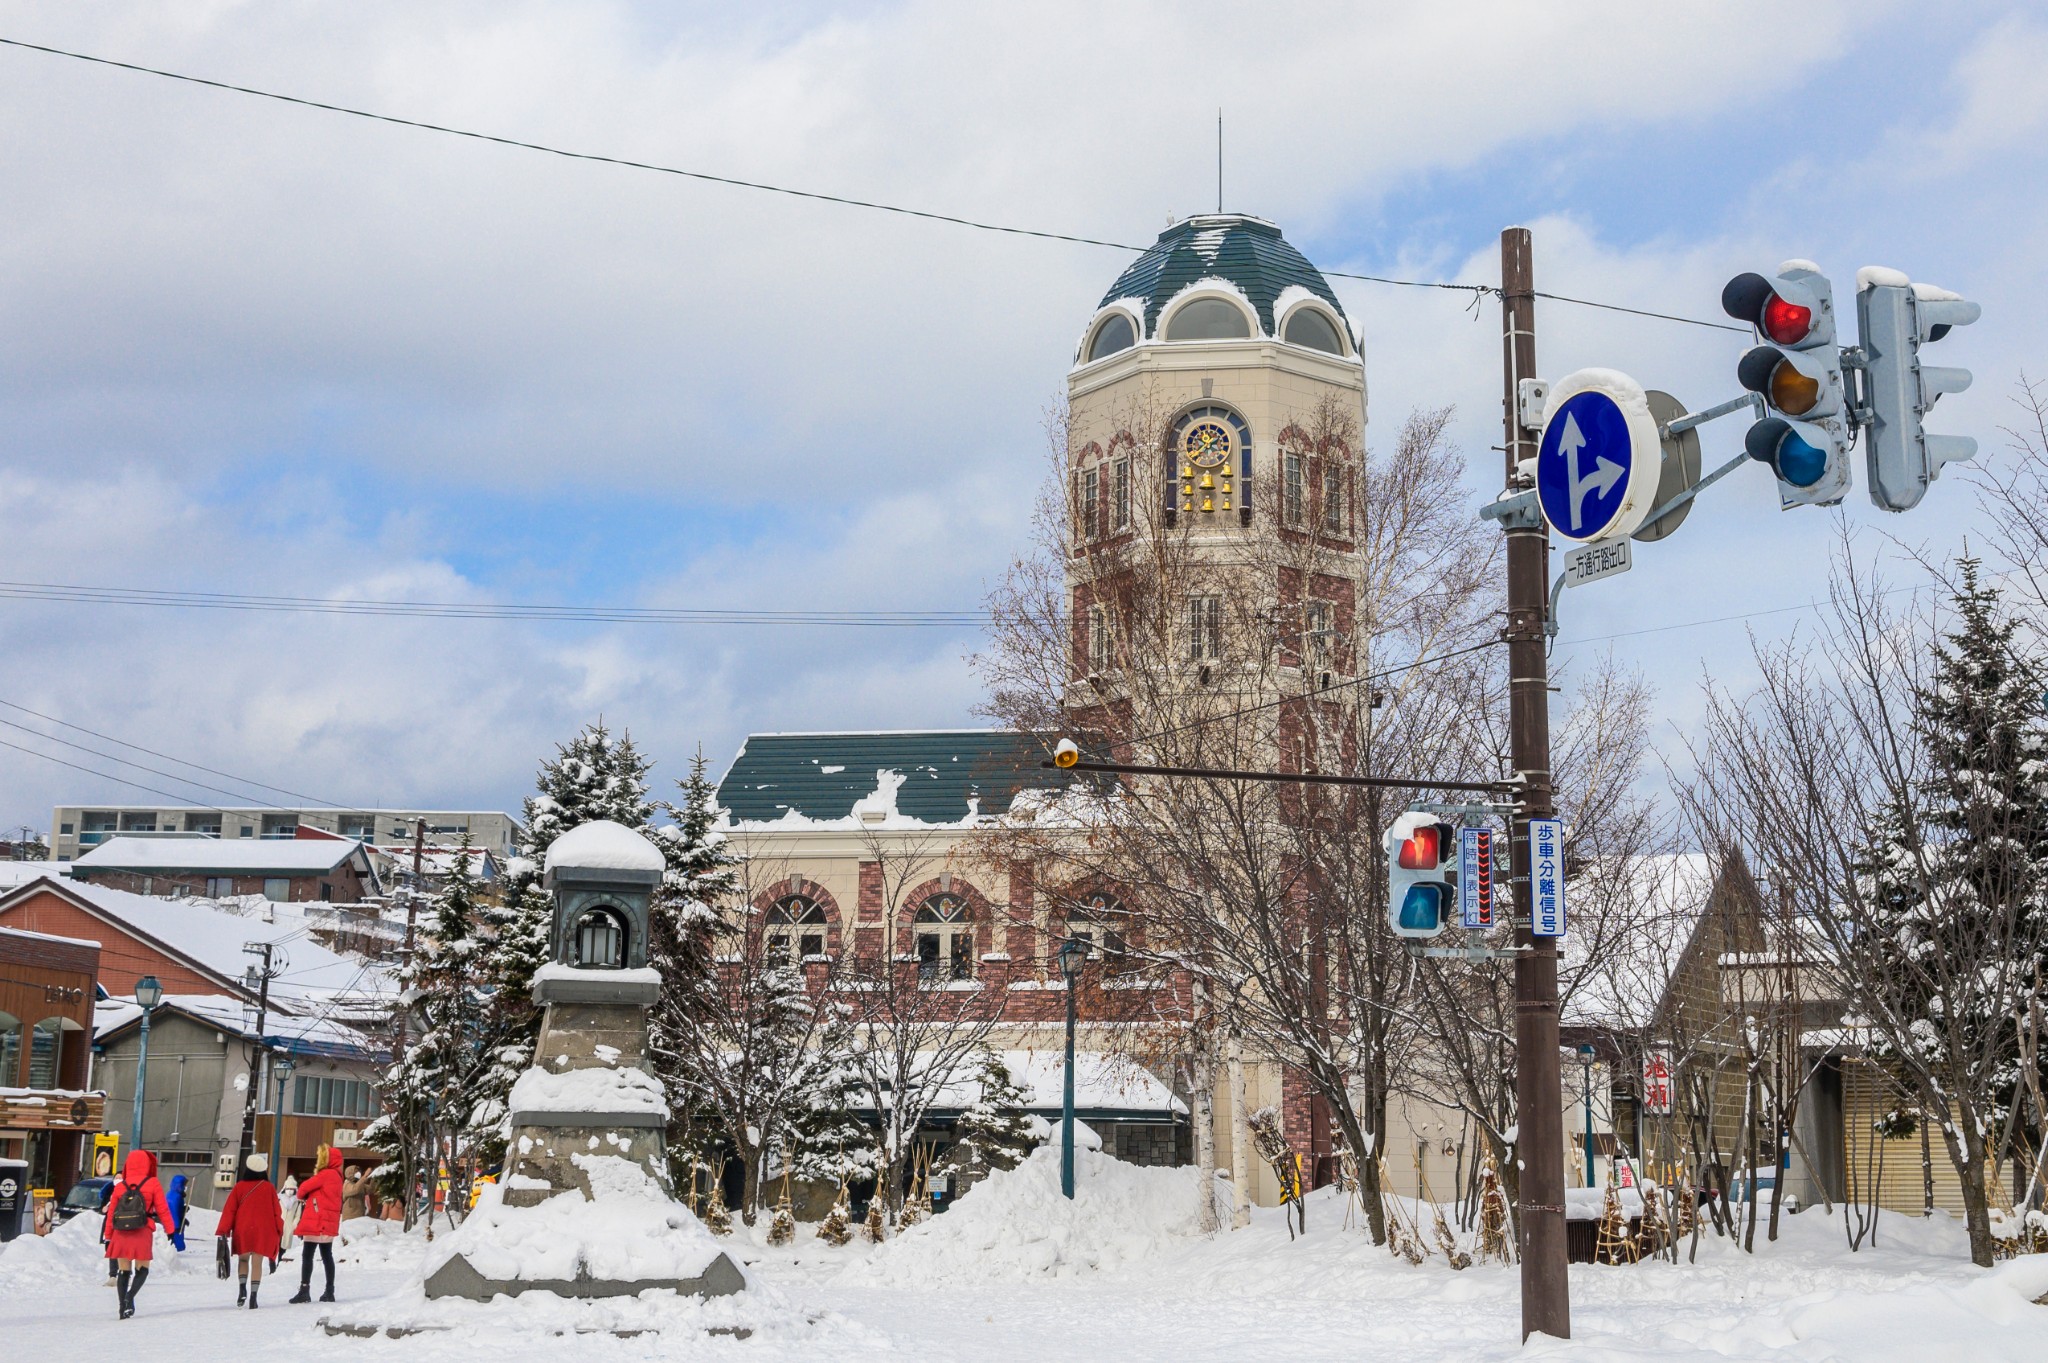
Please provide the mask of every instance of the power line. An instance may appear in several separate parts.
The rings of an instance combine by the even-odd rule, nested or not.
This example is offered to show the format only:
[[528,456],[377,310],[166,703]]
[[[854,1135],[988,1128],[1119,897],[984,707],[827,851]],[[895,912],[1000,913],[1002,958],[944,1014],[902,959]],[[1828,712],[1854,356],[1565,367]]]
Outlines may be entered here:
[[[127,748],[256,788],[283,794],[308,803],[333,808],[347,808],[340,804],[226,772],[120,739],[0,698],[0,706]],[[113,758],[129,765],[140,766],[125,759]],[[188,779],[173,775],[171,779],[184,780]],[[260,807],[266,802],[256,801]]]
[[682,625],[795,625],[906,628],[956,628],[986,623],[986,612],[961,610],[888,611],[815,609],[809,610],[674,608],[643,608],[597,605],[573,606],[305,597],[27,582],[0,582],[0,598],[120,605],[246,611],[433,618],[545,620],[574,622]]
[[190,802],[191,796],[170,792],[87,767],[1,739],[0,746],[38,757],[50,762],[134,788],[182,802]]
[[[296,106],[559,157],[842,206],[887,213],[983,231],[1141,253],[1148,247],[1084,235],[1014,226],[879,201],[798,188],[597,153],[578,151],[531,141],[412,119],[0,36],[0,45]],[[1746,333],[1745,327],[1566,296],[1539,292],[1534,295],[1548,300],[1709,328]],[[1393,286],[1471,292],[1475,298],[1501,294],[1498,286],[1424,281],[1324,269],[1324,275]]]

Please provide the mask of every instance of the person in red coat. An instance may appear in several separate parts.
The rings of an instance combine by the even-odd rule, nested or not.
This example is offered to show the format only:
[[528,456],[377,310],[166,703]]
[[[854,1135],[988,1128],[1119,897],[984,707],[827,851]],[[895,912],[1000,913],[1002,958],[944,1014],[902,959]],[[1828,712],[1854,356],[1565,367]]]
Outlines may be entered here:
[[279,1196],[267,1177],[268,1161],[264,1154],[252,1154],[220,1210],[217,1235],[228,1242],[230,1251],[238,1257],[238,1306],[259,1307],[257,1299],[266,1261],[275,1261],[281,1253],[283,1218]]
[[335,1274],[332,1244],[339,1233],[343,1195],[342,1169],[343,1161],[340,1152],[322,1144],[315,1153],[315,1171],[299,1184],[298,1194],[302,1208],[295,1234],[303,1244],[301,1286],[289,1301],[293,1304],[311,1302],[310,1283],[316,1250],[321,1258],[326,1286],[319,1301],[333,1303]]
[[155,1225],[161,1225],[167,1236],[175,1234],[175,1227],[156,1170],[156,1156],[142,1149],[131,1150],[123,1164],[122,1176],[110,1188],[104,1226],[106,1254],[118,1267],[119,1318],[126,1319],[134,1314],[134,1300],[147,1278],[152,1257]]

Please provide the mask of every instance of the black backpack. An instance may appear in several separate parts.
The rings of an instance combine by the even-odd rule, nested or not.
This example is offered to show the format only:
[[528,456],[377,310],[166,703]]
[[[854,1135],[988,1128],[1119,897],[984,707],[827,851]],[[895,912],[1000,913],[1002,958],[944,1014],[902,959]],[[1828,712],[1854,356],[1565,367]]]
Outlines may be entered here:
[[146,1200],[138,1187],[126,1184],[115,1203],[112,1214],[112,1227],[117,1231],[130,1232],[145,1229],[149,1224],[149,1213]]

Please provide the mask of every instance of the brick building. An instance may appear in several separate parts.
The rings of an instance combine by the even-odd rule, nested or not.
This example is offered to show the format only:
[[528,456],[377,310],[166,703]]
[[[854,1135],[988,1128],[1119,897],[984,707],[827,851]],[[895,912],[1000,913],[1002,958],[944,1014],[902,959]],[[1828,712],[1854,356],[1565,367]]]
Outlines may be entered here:
[[325,837],[236,840],[207,837],[162,837],[116,836],[103,841],[71,862],[70,873],[74,880],[104,884],[141,895],[188,896],[215,899],[252,895],[279,902],[361,903],[383,890],[368,847],[352,840]]
[[102,1129],[105,1100],[91,1089],[91,1026],[101,952],[96,941],[0,926],[0,1156],[28,1161],[32,1187],[53,1189],[59,1197],[79,1175],[88,1134]]

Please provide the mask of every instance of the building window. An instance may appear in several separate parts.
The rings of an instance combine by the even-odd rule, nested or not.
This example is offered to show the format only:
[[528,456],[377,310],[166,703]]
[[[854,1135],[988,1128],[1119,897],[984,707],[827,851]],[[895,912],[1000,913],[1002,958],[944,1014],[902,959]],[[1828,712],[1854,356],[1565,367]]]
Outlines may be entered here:
[[272,902],[291,902],[291,884],[288,878],[272,877],[264,879],[262,894],[265,899]]
[[1286,321],[1283,338],[1286,342],[1338,355],[1345,355],[1346,348],[1334,323],[1319,310],[1311,306],[1303,306],[1292,313]]
[[1302,655],[1309,664],[1322,667],[1329,662],[1331,655],[1333,610],[1330,601],[1314,600],[1307,603],[1303,612],[1303,640]]
[[248,838],[253,836],[254,830],[252,826],[246,825],[242,825],[239,829],[239,837],[244,838]]
[[19,1018],[0,1010],[0,1087],[14,1087],[19,1083],[22,1028]]
[[1135,330],[1128,315],[1120,311],[1111,314],[1097,329],[1089,345],[1086,357],[1088,361],[1094,361],[1132,347],[1135,343]]
[[262,836],[267,839],[288,839],[296,837],[299,825],[298,815],[265,815],[262,819]]
[[942,892],[924,901],[915,914],[914,925],[915,958],[921,983],[936,983],[949,980],[962,981],[973,978],[973,929],[968,904],[960,896]]
[[827,917],[821,905],[804,895],[789,895],[775,902],[767,912],[765,943],[767,955],[774,960],[800,964],[803,958],[826,955]]
[[61,824],[59,829],[60,835],[68,836],[74,834],[74,824],[66,822]]
[[1176,310],[1168,322],[1165,335],[1167,341],[1238,339],[1248,338],[1251,334],[1249,321],[1244,311],[1237,305],[1224,299],[1211,297],[1192,300]]
[[363,1118],[375,1115],[374,1089],[368,1082],[323,1076],[299,1076],[295,1082],[292,1111],[300,1115]]
[[1111,651],[1109,633],[1105,613],[1100,606],[1091,606],[1088,611],[1087,622],[1087,646],[1090,673],[1100,674],[1109,670],[1111,663]]
[[36,1023],[32,1031],[28,1072],[28,1088],[54,1090],[58,1085],[63,1020],[58,1017],[48,1017]]
[[1128,527],[1131,522],[1131,504],[1130,459],[1126,457],[1113,461],[1111,468],[1111,517],[1113,529],[1120,530]]
[[319,887],[319,899],[324,902],[332,902],[334,897],[334,889],[331,882],[321,881]]
[[1100,476],[1098,469],[1092,467],[1084,471],[1081,516],[1081,539],[1093,539],[1098,532],[1098,513]]
[[620,916],[609,908],[597,907],[585,911],[575,925],[571,944],[572,964],[590,969],[620,969],[624,967],[626,948],[626,928]]
[[1188,598],[1187,636],[1188,658],[1195,661],[1214,659],[1221,657],[1221,597],[1216,595],[1199,595]]
[[222,829],[221,817],[217,815],[187,815],[185,819],[185,831],[218,837]]
[[1303,460],[1301,455],[1290,453],[1283,456],[1282,510],[1284,522],[1291,526],[1299,526],[1304,518],[1304,497]]
[[1087,945],[1089,958],[1115,962],[1129,952],[1129,945],[1126,928],[1128,917],[1120,902],[1112,895],[1098,893],[1087,896],[1067,916],[1067,935]]
[[231,877],[208,877],[205,882],[205,896],[211,899],[219,899],[231,896],[234,892],[234,883]]
[[1322,482],[1322,530],[1332,533],[1341,533],[1345,525],[1345,482],[1343,466],[1334,460],[1324,462]]

